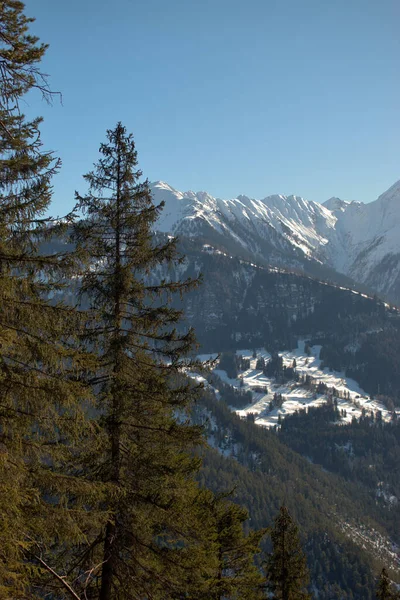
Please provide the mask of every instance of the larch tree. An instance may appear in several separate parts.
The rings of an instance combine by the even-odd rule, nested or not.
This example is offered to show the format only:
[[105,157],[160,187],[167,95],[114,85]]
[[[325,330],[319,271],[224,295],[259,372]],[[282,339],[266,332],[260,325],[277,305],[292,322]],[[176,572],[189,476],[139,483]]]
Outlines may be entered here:
[[98,316],[96,322],[88,328],[83,343],[99,356],[100,366],[92,383],[97,399],[98,421],[106,438],[100,451],[86,456],[87,471],[93,479],[105,483],[109,492],[102,506],[108,518],[105,527],[94,532],[77,560],[78,569],[92,573],[86,583],[85,593],[100,600],[178,597],[188,580],[194,580],[208,561],[199,550],[199,522],[195,509],[198,490],[192,478],[200,463],[190,450],[202,441],[201,429],[190,424],[186,413],[193,397],[193,385],[183,377],[183,371],[190,367],[187,357],[194,345],[194,331],[180,327],[181,311],[171,302],[175,295],[183,294],[198,284],[195,280],[171,281],[166,278],[168,266],[182,262],[174,239],[157,240],[152,232],[163,205],[154,206],[147,181],[142,182],[133,138],[119,122],[115,129],[107,131],[107,142],[100,146],[100,158],[91,173],[84,175],[89,187],[87,195],[76,194],[77,206],[84,218],[75,226],[73,238],[84,265],[80,291],[82,305]]
[[267,558],[265,566],[267,586],[267,589],[272,593],[272,597],[281,600],[307,600],[311,598],[310,594],[307,591],[307,586],[309,582],[309,574],[304,553],[301,547],[298,528],[285,505],[281,507],[271,530],[272,552]]
[[[77,461],[76,448],[87,437],[92,425],[85,415],[90,393],[78,374],[86,360],[83,352],[75,349],[72,340],[80,318],[76,311],[54,300],[65,284],[71,260],[67,254],[51,252],[46,256],[42,249],[62,227],[46,216],[52,193],[51,181],[59,166],[59,161],[43,148],[40,136],[40,118],[28,120],[21,110],[21,98],[34,89],[48,98],[51,93],[40,70],[40,61],[47,47],[28,31],[33,20],[25,16],[23,3],[16,0],[0,1],[0,522],[0,598],[26,598],[43,597],[44,590],[51,589],[54,598],[58,587],[66,592],[69,585],[52,562],[57,553],[53,551],[61,537],[64,552],[71,538],[76,544],[83,535],[80,527],[92,489],[75,471]],[[51,303],[46,300],[51,294],[54,298]]]

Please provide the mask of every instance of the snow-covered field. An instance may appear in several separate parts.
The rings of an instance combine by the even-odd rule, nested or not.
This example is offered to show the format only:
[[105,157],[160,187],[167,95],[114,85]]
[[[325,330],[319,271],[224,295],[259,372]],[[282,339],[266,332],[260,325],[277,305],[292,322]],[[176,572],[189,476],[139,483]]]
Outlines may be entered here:
[[[257,358],[264,357],[266,363],[271,359],[270,354],[262,349],[258,349],[256,358],[253,358],[253,350],[238,350],[237,354],[250,360],[250,369],[239,374],[239,379],[230,379],[224,371],[216,368],[213,372],[224,382],[241,391],[252,391],[252,403],[243,409],[235,411],[244,418],[250,413],[254,414],[256,424],[267,427],[272,427],[278,424],[279,420],[299,410],[322,405],[328,401],[329,394],[318,394],[302,386],[294,380],[283,384],[277,384],[274,378],[265,376],[262,371],[256,369]],[[331,371],[327,368],[322,370],[319,355],[321,346],[312,346],[310,357],[305,351],[305,340],[299,340],[297,350],[278,353],[283,359],[284,366],[291,367],[296,360],[296,371],[301,375],[309,375],[316,384],[322,382],[330,388],[335,388],[342,397],[336,396],[339,410],[346,411],[342,415],[341,423],[351,422],[353,416],[359,418],[364,408],[367,413],[381,411],[383,420],[390,420],[392,414],[380,403],[370,398],[353,379],[348,378],[341,372]],[[282,395],[283,402],[281,407],[274,407],[270,411],[270,404],[273,400],[275,393]],[[268,389],[268,393],[260,393],[252,389],[264,386]],[[212,355],[201,355],[202,361],[207,359]]]

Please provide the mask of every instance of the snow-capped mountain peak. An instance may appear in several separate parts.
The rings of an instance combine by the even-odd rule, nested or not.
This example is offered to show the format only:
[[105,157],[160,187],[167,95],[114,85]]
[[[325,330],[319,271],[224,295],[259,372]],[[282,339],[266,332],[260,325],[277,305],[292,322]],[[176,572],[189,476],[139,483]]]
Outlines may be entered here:
[[206,192],[181,192],[164,182],[150,184],[156,204],[164,200],[165,207],[157,226],[161,231],[206,239],[209,243],[224,247],[231,254],[244,255],[252,260],[286,268],[302,269],[312,261],[345,274],[400,304],[400,180],[392,186],[374,202],[367,204],[345,201],[333,196],[323,204],[307,200],[300,196],[275,194],[257,200],[243,194],[231,199],[216,198]]
[[[308,201],[299,196],[272,195],[261,199],[253,199],[244,195],[231,199],[216,198],[205,192],[181,192],[162,182],[151,184],[155,201],[165,200],[165,208],[158,224],[160,230],[175,233],[179,232],[189,235],[204,234],[204,227],[206,226],[221,235],[234,238],[242,247],[250,246],[249,250],[260,254],[260,244],[273,241],[273,245],[279,252],[289,243],[293,245],[305,256],[309,256],[314,248],[326,244],[324,229],[334,227],[335,219],[331,213],[318,203]],[[315,229],[319,222],[319,232]]]
[[331,198],[324,202],[323,205],[324,206],[329,210],[334,211],[341,211],[343,212],[350,203],[350,202],[342,200],[339,198],[335,197],[331,197]]
[[379,196],[376,202],[379,203],[395,202],[398,206],[399,211],[400,213],[400,180],[396,181],[388,190]]

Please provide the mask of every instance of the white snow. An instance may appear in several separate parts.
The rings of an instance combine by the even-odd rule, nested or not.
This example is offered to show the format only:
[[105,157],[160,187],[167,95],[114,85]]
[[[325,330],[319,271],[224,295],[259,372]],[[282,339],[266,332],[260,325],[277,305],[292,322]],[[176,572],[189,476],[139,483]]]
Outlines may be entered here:
[[196,228],[205,222],[218,232],[232,237],[243,246],[247,246],[247,242],[234,231],[235,225],[243,225],[254,237],[254,232],[262,238],[269,239],[273,229],[307,256],[312,255],[314,247],[324,246],[328,241],[326,235],[329,229],[334,227],[336,220],[330,211],[318,203],[308,201],[298,196],[273,195],[259,200],[249,198],[245,196],[226,200],[213,197],[205,192],[179,192],[164,182],[156,182],[150,185],[155,202],[165,201],[165,207],[157,224],[157,229],[166,232],[174,232],[183,231],[187,234],[196,235]]
[[183,192],[176,190],[164,182],[152,183],[151,188],[155,202],[165,201],[165,207],[157,224],[158,230],[170,233],[182,233],[194,237],[205,224],[219,233],[231,238],[256,256],[261,256],[254,239],[265,240],[277,250],[287,252],[291,249],[350,276],[357,281],[372,284],[369,280],[373,273],[373,284],[378,291],[386,292],[393,287],[400,275],[400,180],[373,202],[366,204],[332,198],[322,205],[317,202],[309,201],[299,196],[272,195],[261,199],[252,199],[243,195],[233,199],[218,199],[205,192]]
[[197,359],[201,361],[202,362],[207,362],[215,360],[218,356],[218,353],[209,353],[205,354],[201,354],[197,356]]
[[[321,406],[327,402],[331,394],[317,394],[293,380],[283,384],[276,383],[275,379],[264,375],[262,371],[256,369],[256,363],[258,358],[263,357],[266,362],[272,357],[265,349],[257,349],[257,359],[253,357],[253,350],[245,349],[236,351],[238,355],[250,359],[250,369],[239,374],[238,379],[232,379],[227,376],[226,372],[218,368],[213,371],[223,382],[243,391],[253,391],[253,402],[244,409],[236,411],[238,415],[245,417],[250,413],[255,414],[255,423],[262,426],[271,427],[278,425],[279,420],[297,411],[312,407]],[[320,346],[313,346],[309,357],[305,351],[305,340],[299,340],[297,349],[293,351],[283,351],[278,354],[283,357],[284,366],[291,366],[296,359],[296,371],[300,374],[309,375],[315,384],[322,382],[327,385],[329,389],[335,388],[338,393],[342,393],[343,398],[336,396],[339,411],[347,411],[337,423],[350,423],[353,417],[360,418],[363,408],[368,413],[381,411],[383,420],[389,421],[392,413],[386,409],[384,405],[373,399],[351,378],[347,378],[343,372],[331,371],[326,368],[321,370],[321,362],[319,358]],[[275,393],[283,395],[283,403],[281,407],[269,408]],[[269,389],[267,393],[254,391],[254,387],[265,387]]]

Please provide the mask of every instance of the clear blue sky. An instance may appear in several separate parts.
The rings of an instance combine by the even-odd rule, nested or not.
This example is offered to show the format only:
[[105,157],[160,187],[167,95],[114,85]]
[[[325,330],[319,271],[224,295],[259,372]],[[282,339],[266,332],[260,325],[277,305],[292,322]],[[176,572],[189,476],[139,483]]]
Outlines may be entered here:
[[31,30],[51,45],[42,66],[51,76],[51,86],[63,93],[63,104],[50,107],[30,97],[28,112],[44,114],[43,137],[47,147],[55,150],[63,160],[62,171],[55,180],[54,212],[60,214],[72,206],[74,189],[86,190],[81,177],[97,159],[99,143],[105,139],[105,131],[121,120],[135,137],[141,169],[150,180],[162,179],[181,190],[204,190],[224,198],[245,194],[259,198],[273,193],[296,194],[321,202],[333,195],[348,199],[372,201],[400,177],[400,2],[396,0],[117,0],[26,0],[26,13],[37,18]]

